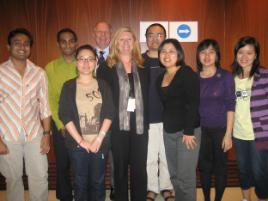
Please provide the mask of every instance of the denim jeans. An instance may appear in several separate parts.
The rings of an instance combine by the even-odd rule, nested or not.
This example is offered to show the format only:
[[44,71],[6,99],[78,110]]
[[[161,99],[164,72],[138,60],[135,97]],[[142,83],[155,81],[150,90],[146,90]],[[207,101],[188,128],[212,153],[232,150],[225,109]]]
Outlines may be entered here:
[[105,156],[102,152],[94,153],[89,153],[84,149],[80,147],[69,151],[72,165],[74,173],[74,195],[75,201],[105,201],[104,175],[105,177]]
[[257,161],[260,168],[260,170],[255,176],[255,180],[258,185],[258,188],[255,189],[256,195],[257,195],[259,199],[268,199],[268,150],[260,150],[259,152],[260,156],[260,159],[261,160]]
[[262,167],[264,163],[263,164],[261,155],[262,157],[261,151],[257,150],[256,146],[255,141],[251,140],[242,140],[235,138],[234,138],[233,142],[234,142],[236,153],[237,160],[239,171],[240,184],[242,189],[245,190],[249,189],[250,187],[254,185],[255,186],[255,190],[257,197],[261,199],[266,197],[267,193],[267,187],[265,183],[264,179],[267,175],[264,175],[264,168]]

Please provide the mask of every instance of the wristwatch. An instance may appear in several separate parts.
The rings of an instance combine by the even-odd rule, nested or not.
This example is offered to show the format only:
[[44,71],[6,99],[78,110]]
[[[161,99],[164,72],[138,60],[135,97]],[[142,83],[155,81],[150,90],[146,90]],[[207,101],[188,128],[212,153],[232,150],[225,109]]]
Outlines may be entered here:
[[44,135],[51,135],[51,133],[52,135],[51,130],[45,131],[44,129],[43,134]]

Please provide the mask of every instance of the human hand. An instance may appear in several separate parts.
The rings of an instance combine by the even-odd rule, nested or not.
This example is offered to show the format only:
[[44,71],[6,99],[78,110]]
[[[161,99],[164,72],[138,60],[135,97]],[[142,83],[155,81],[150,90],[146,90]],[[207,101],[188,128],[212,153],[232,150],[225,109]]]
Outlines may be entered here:
[[0,155],[5,155],[9,153],[9,151],[6,144],[0,139]]
[[193,150],[197,144],[196,142],[196,138],[195,136],[183,134],[182,143],[184,143],[189,150],[191,149]]
[[82,139],[79,144],[79,146],[83,148],[89,153],[91,150],[91,144],[87,141],[83,139]]
[[50,135],[43,135],[41,140],[40,149],[40,153],[43,154],[47,154],[49,152],[50,148]]
[[65,137],[66,133],[66,129],[64,127],[60,129],[60,132],[63,137]]
[[98,152],[100,148],[104,137],[99,135],[98,136],[97,135],[91,143],[91,150],[90,148],[91,152],[96,153]]
[[222,148],[224,152],[226,152],[232,148],[232,137],[226,134],[225,135],[222,142]]

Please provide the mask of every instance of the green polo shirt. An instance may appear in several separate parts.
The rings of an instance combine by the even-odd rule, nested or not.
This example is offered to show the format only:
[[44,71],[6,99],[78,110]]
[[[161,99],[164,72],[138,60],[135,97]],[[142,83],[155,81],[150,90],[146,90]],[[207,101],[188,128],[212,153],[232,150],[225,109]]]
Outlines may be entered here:
[[58,129],[64,128],[63,127],[63,125],[58,116],[59,102],[60,94],[64,83],[68,80],[73,78],[77,76],[77,74],[75,62],[69,63],[66,62],[63,57],[61,57],[48,63],[45,68],[47,74],[48,80],[48,88],[49,102],[52,114],[52,117]]

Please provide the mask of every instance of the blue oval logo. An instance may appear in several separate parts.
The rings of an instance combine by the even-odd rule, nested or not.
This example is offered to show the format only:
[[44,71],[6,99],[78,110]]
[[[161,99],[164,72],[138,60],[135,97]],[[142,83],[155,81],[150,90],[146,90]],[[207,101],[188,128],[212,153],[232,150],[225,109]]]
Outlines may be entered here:
[[182,25],[178,26],[177,31],[177,35],[182,38],[186,38],[190,36],[191,32],[191,28],[186,24],[180,24]]

